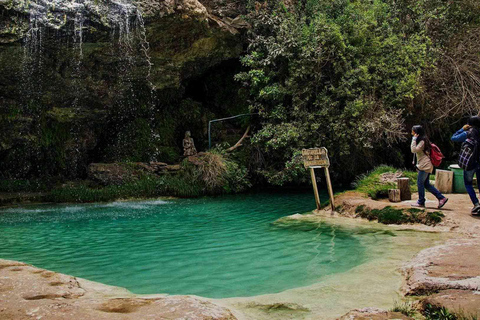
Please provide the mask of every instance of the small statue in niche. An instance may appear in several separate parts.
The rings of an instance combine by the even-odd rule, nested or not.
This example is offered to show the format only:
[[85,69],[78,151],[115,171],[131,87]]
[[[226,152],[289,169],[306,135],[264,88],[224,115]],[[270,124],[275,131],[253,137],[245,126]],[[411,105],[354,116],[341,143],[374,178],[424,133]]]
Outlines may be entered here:
[[184,156],[191,156],[197,154],[197,151],[195,147],[193,138],[191,138],[191,134],[190,131],[186,131],[185,133],[185,137],[183,140]]

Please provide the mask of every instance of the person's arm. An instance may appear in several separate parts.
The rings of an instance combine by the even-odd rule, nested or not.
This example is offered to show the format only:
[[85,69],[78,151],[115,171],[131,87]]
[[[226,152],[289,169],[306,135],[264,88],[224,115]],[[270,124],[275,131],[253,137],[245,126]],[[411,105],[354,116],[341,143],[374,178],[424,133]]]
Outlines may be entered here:
[[456,133],[452,135],[451,140],[451,141],[456,142],[462,142],[466,141],[467,137],[467,131],[464,130],[464,128],[459,129]]
[[424,143],[423,139],[420,143],[417,144],[417,137],[413,137],[412,139],[411,148],[411,152],[413,153],[417,153],[423,150],[424,148]]

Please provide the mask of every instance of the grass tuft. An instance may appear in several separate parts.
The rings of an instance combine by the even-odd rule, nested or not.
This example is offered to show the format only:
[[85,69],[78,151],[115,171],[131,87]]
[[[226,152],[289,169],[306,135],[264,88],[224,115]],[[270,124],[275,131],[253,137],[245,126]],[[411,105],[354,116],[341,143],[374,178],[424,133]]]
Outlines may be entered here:
[[425,224],[434,225],[440,223],[445,216],[442,212],[438,211],[433,211],[435,212],[428,212],[426,217],[427,223]]
[[410,303],[409,302],[399,303],[396,301],[395,300],[394,307],[394,308],[389,311],[394,312],[399,312],[408,317],[413,317],[417,312],[416,308]]
[[428,212],[424,210],[413,208],[405,209],[399,208],[395,208],[391,206],[384,207],[383,209],[370,209],[364,205],[358,205],[355,210],[356,216],[370,220],[368,221],[377,220],[381,223],[386,224],[398,224],[419,223],[434,226],[442,221],[444,217],[444,214],[438,211],[432,212]]
[[[353,185],[356,191],[363,193],[367,195],[371,198],[375,200],[383,198],[388,198],[388,190],[396,188],[396,183],[381,183],[380,180],[381,175],[387,173],[395,173],[399,171],[399,170],[393,167],[383,165],[376,168],[372,171],[367,174],[362,175],[357,178]],[[403,171],[401,176],[410,178],[410,186],[413,193],[417,191],[416,181],[417,177],[417,172],[407,171]]]

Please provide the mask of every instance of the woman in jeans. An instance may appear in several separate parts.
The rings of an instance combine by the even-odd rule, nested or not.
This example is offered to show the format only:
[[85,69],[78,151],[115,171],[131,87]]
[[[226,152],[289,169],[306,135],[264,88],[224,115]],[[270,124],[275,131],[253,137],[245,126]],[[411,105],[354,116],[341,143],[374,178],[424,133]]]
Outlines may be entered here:
[[433,166],[429,156],[430,150],[431,149],[430,142],[422,126],[417,125],[412,128],[412,135],[411,152],[415,154],[417,160],[416,165],[418,172],[417,182],[419,198],[416,204],[411,205],[417,207],[425,207],[425,189],[432,193],[439,201],[438,208],[442,208],[448,200],[433,186],[429,183],[429,177],[433,170]]
[[[470,117],[466,125],[456,132],[450,139],[454,142],[460,142],[462,143],[468,139],[474,140],[480,143],[480,117],[474,116]],[[467,191],[474,206],[471,211],[472,215],[478,215],[480,212],[480,204],[475,191],[473,187],[473,178],[476,173],[477,179],[477,183],[480,187],[480,164],[476,163],[478,164],[471,170],[464,170],[464,181],[465,187]]]

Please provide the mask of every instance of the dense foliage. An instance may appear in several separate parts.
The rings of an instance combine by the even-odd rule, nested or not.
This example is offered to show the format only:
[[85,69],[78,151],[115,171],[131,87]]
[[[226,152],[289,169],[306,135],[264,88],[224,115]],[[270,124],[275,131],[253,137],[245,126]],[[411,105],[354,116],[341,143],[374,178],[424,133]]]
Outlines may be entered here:
[[473,1],[448,2],[437,0],[407,1],[376,0],[372,1],[355,0],[306,0],[294,4],[276,1],[253,4],[249,18],[251,23],[248,52],[241,60],[246,70],[235,77],[249,89],[251,111],[260,113],[261,120],[253,140],[268,157],[262,173],[272,183],[276,184],[305,179],[299,155],[302,148],[324,146],[329,149],[333,168],[339,177],[349,178],[379,162],[404,164],[397,143],[407,138],[404,122],[413,118],[417,121],[435,118],[427,101],[419,101],[431,88],[425,86],[425,80],[435,72],[437,61],[452,37],[468,26],[478,24],[478,5]]
[[[87,165],[93,162],[156,162],[178,163],[182,161],[182,140],[186,130],[192,131],[198,151],[208,150],[208,120],[246,113],[247,105],[255,116],[227,122],[216,122],[212,127],[212,143],[232,146],[249,126],[251,139],[244,139],[242,147],[229,154],[222,166],[211,167],[217,156],[207,159],[198,176],[210,177],[203,181],[199,194],[242,191],[251,184],[267,181],[276,185],[307,182],[310,177],[302,166],[300,154],[303,148],[326,146],[329,150],[334,181],[348,181],[382,163],[400,167],[407,166],[410,159],[408,147],[409,127],[420,122],[450,160],[455,161],[454,146],[449,140],[451,133],[460,127],[462,117],[477,113],[480,107],[480,4],[478,0],[270,0],[250,0],[246,18],[252,28],[234,35],[204,21],[170,18],[146,21],[146,35],[152,51],[146,57],[141,49],[145,37],[134,37],[130,50],[121,44],[85,30],[83,48],[52,31],[40,33],[43,41],[3,44],[0,53],[0,179],[12,181],[2,189],[40,191],[37,181],[52,180],[52,184],[87,178]],[[388,186],[368,185],[369,195],[382,196]],[[244,39],[249,44],[238,62]]]

